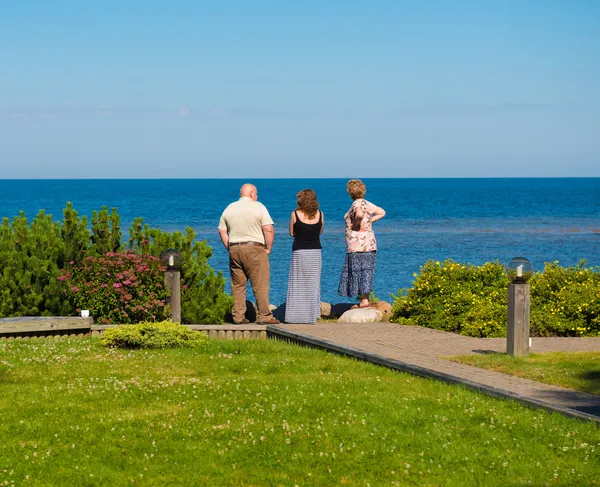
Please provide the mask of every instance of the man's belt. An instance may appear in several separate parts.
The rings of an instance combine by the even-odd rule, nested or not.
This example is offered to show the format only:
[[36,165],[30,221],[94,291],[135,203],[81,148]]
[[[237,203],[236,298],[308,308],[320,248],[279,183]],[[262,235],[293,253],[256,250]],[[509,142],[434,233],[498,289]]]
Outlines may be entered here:
[[266,246],[265,245],[259,242],[253,241],[246,241],[248,242],[243,242],[229,243],[229,247],[241,245],[248,245],[259,246],[264,248]]

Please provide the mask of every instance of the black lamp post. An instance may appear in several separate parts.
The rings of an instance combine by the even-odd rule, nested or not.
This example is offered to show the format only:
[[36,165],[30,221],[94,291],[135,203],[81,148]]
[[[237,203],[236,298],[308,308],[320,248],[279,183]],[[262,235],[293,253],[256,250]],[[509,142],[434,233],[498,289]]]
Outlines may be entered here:
[[529,333],[530,311],[530,286],[527,282],[533,275],[533,267],[530,261],[522,257],[516,257],[509,262],[506,267],[507,274],[511,282],[508,288],[508,313],[507,336],[507,354],[514,356],[526,356],[529,352]]
[[182,263],[182,255],[175,249],[168,249],[161,253],[160,257],[161,263],[166,266],[165,279],[165,283],[170,294],[170,300],[171,320],[177,323],[181,323],[181,311],[180,270]]

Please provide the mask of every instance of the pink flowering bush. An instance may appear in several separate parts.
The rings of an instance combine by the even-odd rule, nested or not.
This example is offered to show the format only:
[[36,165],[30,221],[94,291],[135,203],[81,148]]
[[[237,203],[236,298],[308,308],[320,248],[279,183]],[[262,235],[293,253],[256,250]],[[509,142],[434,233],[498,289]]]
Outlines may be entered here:
[[109,252],[102,256],[88,255],[78,263],[70,263],[62,272],[58,279],[62,285],[62,292],[77,312],[86,308],[98,323],[126,324],[153,321],[163,321],[169,317],[168,300],[169,296],[164,284],[164,270],[158,258],[148,255],[143,255],[127,252]]

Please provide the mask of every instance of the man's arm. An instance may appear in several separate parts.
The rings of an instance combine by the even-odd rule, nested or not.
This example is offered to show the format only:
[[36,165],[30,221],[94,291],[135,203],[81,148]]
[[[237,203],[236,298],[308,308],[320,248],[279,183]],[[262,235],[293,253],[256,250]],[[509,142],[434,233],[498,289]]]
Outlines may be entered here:
[[263,233],[265,241],[266,251],[267,254],[270,254],[271,250],[273,246],[274,238],[274,226],[271,224],[267,225],[263,225],[262,228]]
[[222,242],[225,248],[228,249],[229,245],[229,236],[227,231],[228,230],[219,228],[218,231]]

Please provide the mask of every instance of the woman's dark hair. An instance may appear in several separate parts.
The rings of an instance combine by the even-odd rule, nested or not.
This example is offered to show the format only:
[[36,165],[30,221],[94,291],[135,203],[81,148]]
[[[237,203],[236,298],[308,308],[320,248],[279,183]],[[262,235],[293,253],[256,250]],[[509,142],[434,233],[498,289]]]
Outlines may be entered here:
[[310,219],[314,218],[318,210],[319,206],[316,194],[312,189],[304,189],[297,194],[297,209],[298,209],[304,212],[306,216]]

